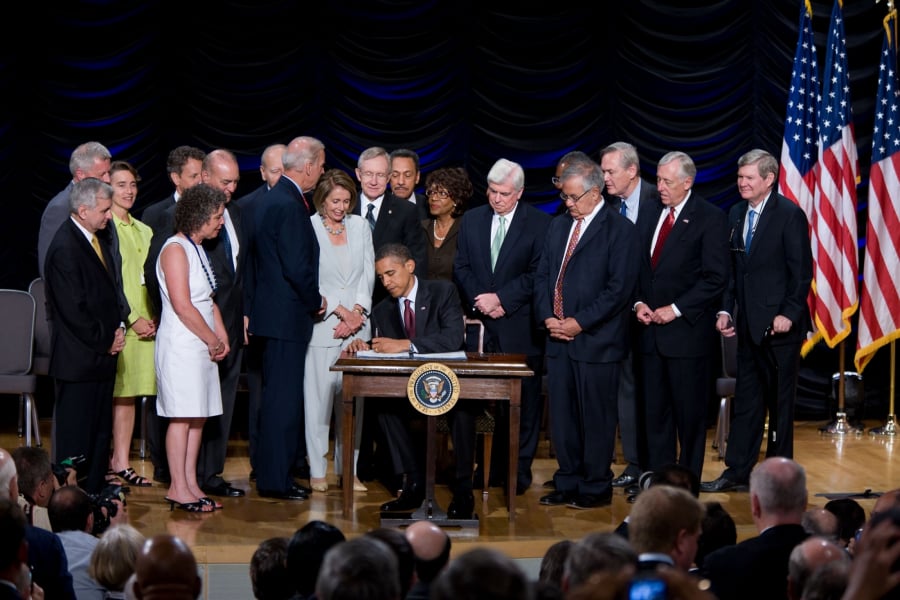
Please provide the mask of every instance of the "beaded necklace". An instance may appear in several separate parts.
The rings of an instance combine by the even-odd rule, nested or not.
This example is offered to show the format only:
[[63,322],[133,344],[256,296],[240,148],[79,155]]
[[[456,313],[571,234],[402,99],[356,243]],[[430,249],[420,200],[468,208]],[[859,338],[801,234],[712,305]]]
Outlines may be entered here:
[[324,215],[320,215],[323,226],[327,232],[333,235],[339,235],[345,231],[345,225],[343,220],[341,221],[340,228],[335,230],[330,228],[327,223]]
[[197,245],[191,238],[192,237],[185,235],[186,239],[191,243],[197,253],[198,257],[200,260],[201,265],[212,291],[211,295],[215,294],[217,290],[217,281],[214,273],[211,269],[211,265],[207,269],[207,264],[209,259],[205,249],[203,254],[206,255],[206,261],[201,254]]

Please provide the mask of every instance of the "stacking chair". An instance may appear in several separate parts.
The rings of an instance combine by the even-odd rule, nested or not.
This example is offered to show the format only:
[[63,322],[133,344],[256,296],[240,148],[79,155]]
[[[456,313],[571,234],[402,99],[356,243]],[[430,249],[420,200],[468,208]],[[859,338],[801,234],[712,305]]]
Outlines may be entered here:
[[[29,285],[28,292],[35,299],[34,343],[32,362],[32,372],[39,377],[49,375],[51,340],[50,324],[48,318],[45,284],[44,279],[36,278]],[[42,445],[38,425],[38,408],[34,406],[32,412],[37,447]],[[24,402],[20,402],[20,435],[24,419]]]
[[736,385],[737,351],[737,335],[730,337],[720,337],[721,343],[722,375],[716,379],[715,388],[720,400],[720,404],[716,431],[712,446],[717,451],[719,460],[723,460],[725,456],[727,440],[730,427],[731,401],[735,393]]
[[3,342],[0,346],[0,394],[13,394],[19,396],[24,406],[24,424],[26,444],[32,445],[32,426],[37,433],[34,395],[37,385],[37,376],[32,369],[32,359],[34,340],[35,306],[34,298],[27,291],[8,289],[0,289],[0,338]]

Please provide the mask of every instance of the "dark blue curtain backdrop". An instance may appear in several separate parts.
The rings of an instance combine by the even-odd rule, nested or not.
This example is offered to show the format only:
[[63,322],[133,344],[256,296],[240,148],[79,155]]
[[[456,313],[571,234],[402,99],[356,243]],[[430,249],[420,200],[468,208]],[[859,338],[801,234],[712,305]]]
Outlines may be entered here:
[[[33,15],[47,42],[0,55],[0,74],[5,100],[0,116],[0,187],[3,191],[1,286],[23,289],[37,273],[36,240],[42,207],[70,180],[67,164],[70,151],[81,142],[95,139],[138,167],[142,177],[136,211],[172,192],[164,167],[167,153],[180,143],[235,151],[243,170],[238,196],[259,186],[259,155],[266,145],[306,134],[325,141],[328,166],[352,171],[360,151],[368,146],[409,147],[421,153],[424,174],[441,166],[465,166],[476,188],[474,203],[484,203],[485,175],[500,156],[521,162],[526,170],[526,200],[553,211],[558,200],[549,181],[559,156],[576,148],[595,156],[608,143],[624,139],[639,147],[645,177],[654,180],[656,162],[667,150],[686,150],[699,166],[696,190],[725,209],[736,200],[736,158],[757,146],[779,155],[800,7],[799,0],[633,0],[585,5],[541,0],[498,8],[492,2],[417,0],[312,3],[281,0],[226,0],[213,4],[96,1],[52,3]],[[847,0],[844,5],[854,115],[863,179],[860,188],[860,231],[864,234],[868,166],[885,2]],[[820,58],[827,33],[831,1],[814,1],[814,21]]]

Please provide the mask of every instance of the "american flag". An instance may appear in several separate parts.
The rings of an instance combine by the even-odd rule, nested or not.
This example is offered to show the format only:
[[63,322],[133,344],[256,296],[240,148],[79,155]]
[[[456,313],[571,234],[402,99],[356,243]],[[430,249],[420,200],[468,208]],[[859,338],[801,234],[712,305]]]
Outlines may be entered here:
[[863,280],[855,363],[858,371],[862,372],[877,350],[900,336],[900,242],[896,233],[900,230],[900,133],[900,102],[896,69],[896,45],[890,42],[896,29],[896,9],[885,20],[885,33],[881,57],[873,139],[872,162],[870,176],[868,218]]
[[813,287],[815,292],[814,323],[815,332],[803,347],[808,348],[822,338],[831,349],[851,333],[850,318],[858,308],[857,276],[858,272],[857,228],[856,213],[857,196],[856,191],[859,169],[851,107],[849,70],[847,63],[846,44],[840,0],[835,0],[832,12],[827,40],[825,69],[818,109],[819,142],[818,161],[815,167],[817,183],[813,224],[816,237]]
[[[800,5],[799,34],[794,59],[786,113],[784,133],[779,172],[779,192],[803,209],[809,222],[813,259],[815,259],[815,232],[812,227],[815,209],[814,202],[816,186],[814,166],[818,157],[818,128],[816,114],[819,92],[817,56],[812,23],[812,8],[808,0]],[[815,294],[810,290],[808,303],[811,314],[813,314]]]

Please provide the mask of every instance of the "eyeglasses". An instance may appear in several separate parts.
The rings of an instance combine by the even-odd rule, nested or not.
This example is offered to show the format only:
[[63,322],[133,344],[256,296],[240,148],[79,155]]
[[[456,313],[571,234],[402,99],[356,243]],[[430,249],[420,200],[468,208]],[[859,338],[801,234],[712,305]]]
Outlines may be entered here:
[[551,179],[552,184],[557,187],[561,184],[561,180],[559,177],[553,176]]
[[591,191],[595,188],[590,188],[577,197],[564,194],[565,193],[560,193],[560,197],[564,203],[569,202],[575,204]]
[[387,173],[367,171],[364,171],[360,173],[362,179],[372,179],[374,178],[378,180],[386,180],[388,176]]
[[450,194],[445,190],[434,189],[430,189],[425,192],[428,197],[436,196],[441,199],[446,199],[450,197]]

